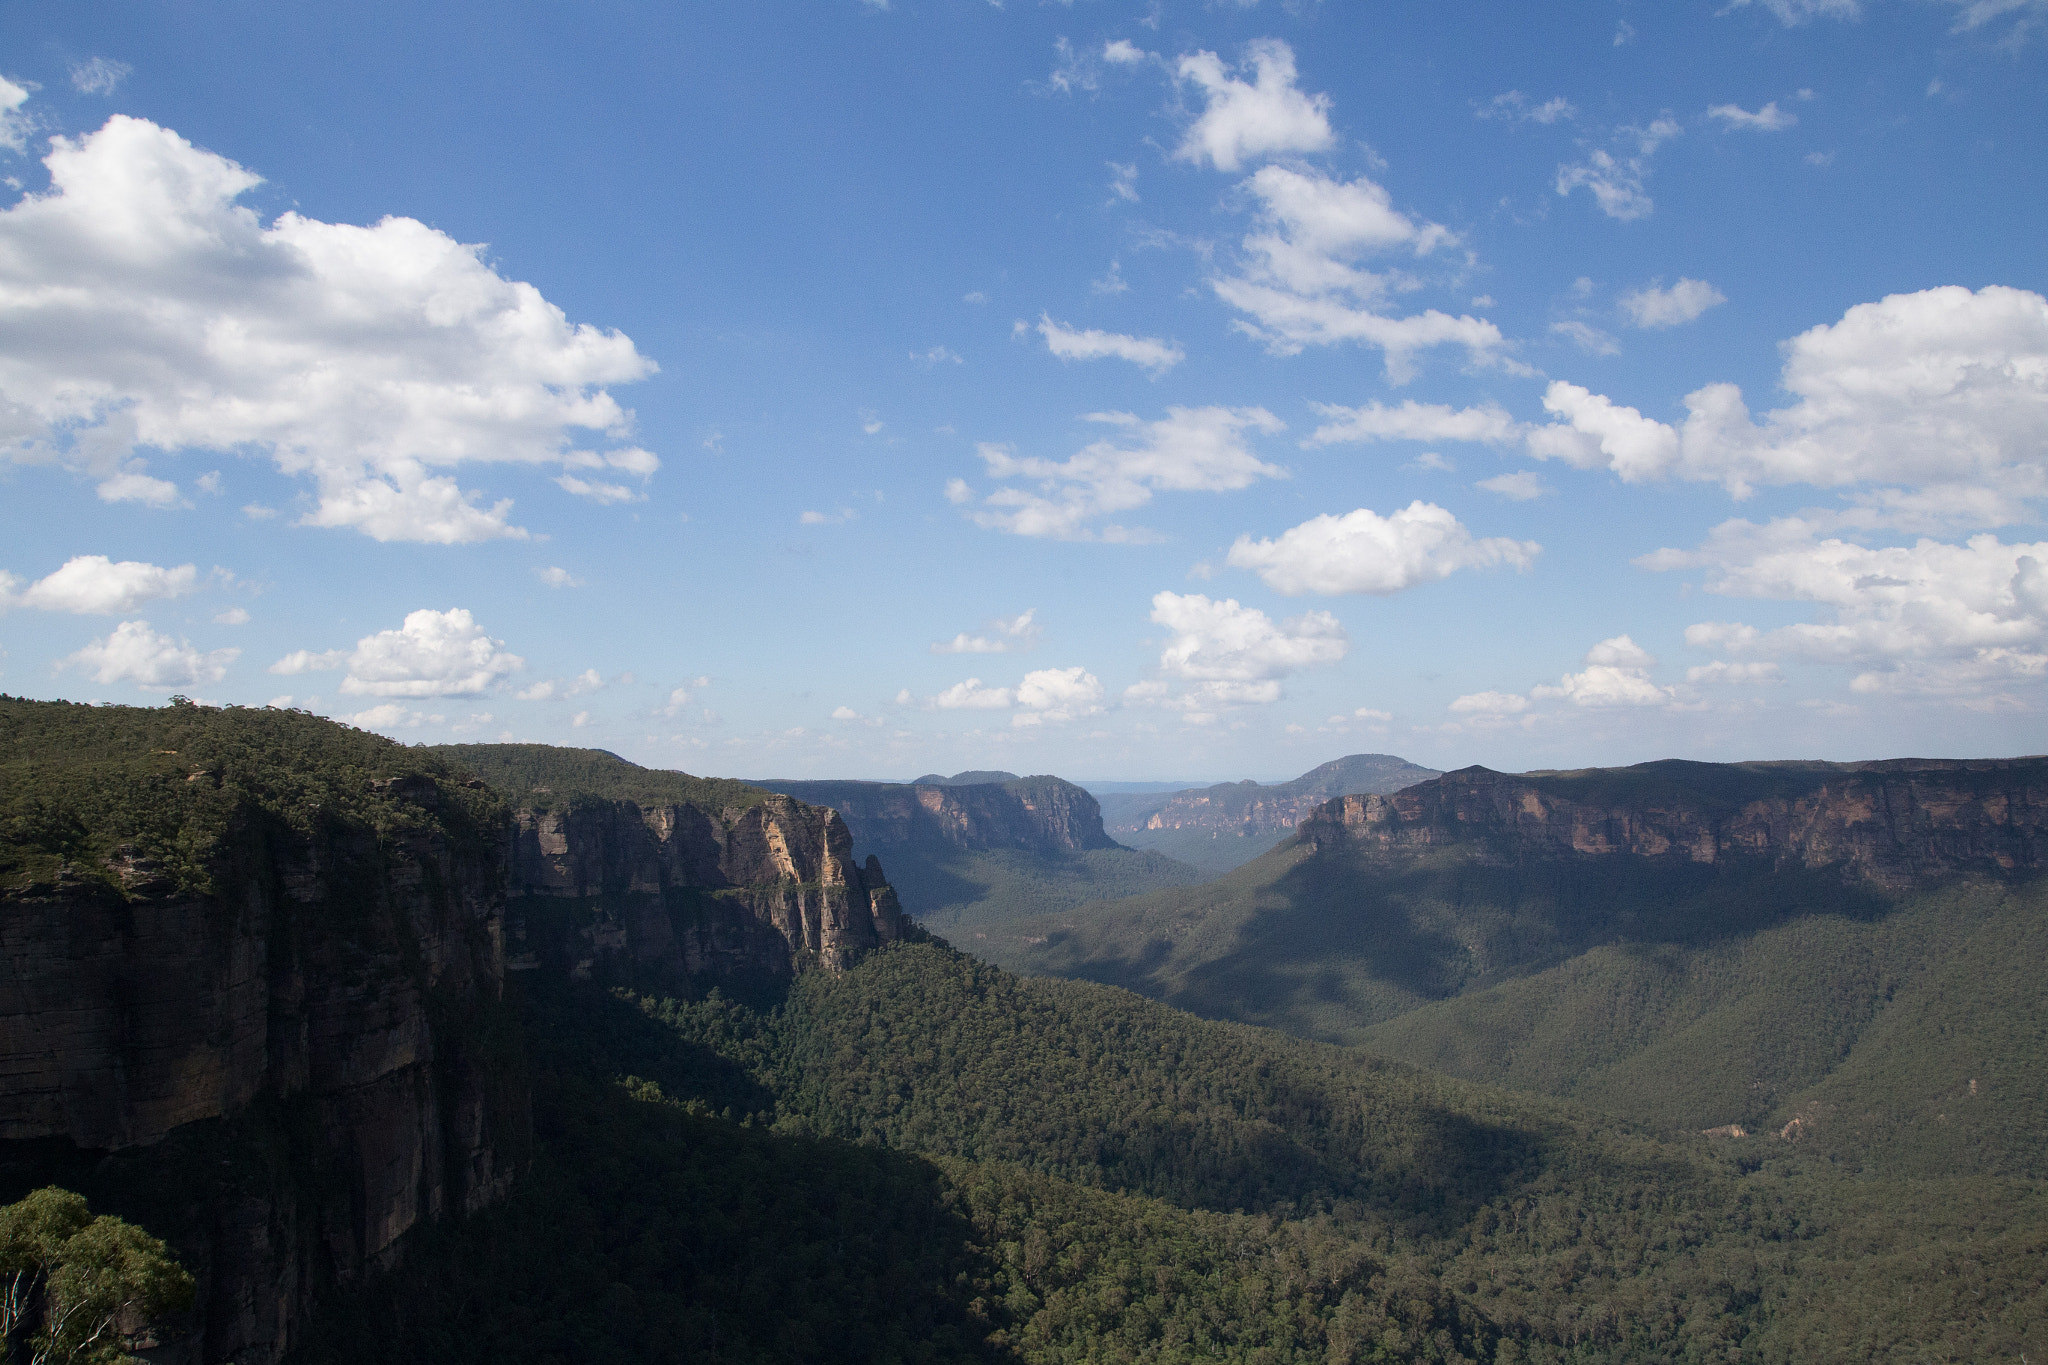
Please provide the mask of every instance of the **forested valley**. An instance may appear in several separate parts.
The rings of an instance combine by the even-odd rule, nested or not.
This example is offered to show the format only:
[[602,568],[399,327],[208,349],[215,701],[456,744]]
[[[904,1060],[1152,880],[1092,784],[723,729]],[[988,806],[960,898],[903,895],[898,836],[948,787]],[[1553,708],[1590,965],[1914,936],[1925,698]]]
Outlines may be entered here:
[[[1696,1128],[1506,1075],[1455,1076],[1374,1050],[1195,1014],[1107,982],[1019,977],[890,914],[886,884],[862,878],[831,814],[743,786],[651,773],[594,751],[512,752],[473,767],[291,712],[80,707],[7,701],[0,828],[16,1081],[4,1097],[14,1137],[0,1147],[1,1201],[61,1185],[165,1247],[193,1275],[194,1305],[122,1329],[155,1360],[259,1359],[258,1347],[305,1365],[411,1360],[557,1365],[588,1361],[1487,1362],[2014,1360],[2048,1350],[2048,1205],[2036,1129],[1956,1114],[1967,1150],[1834,1127],[1828,1140]],[[2041,899],[2026,876],[1851,915],[1794,916],[1778,929],[1820,938],[1886,932],[1894,964],[1948,920],[1991,947],[1927,981],[1904,973],[1883,1045],[1911,1072],[1963,1018],[1940,1000],[2003,1000],[2004,977],[1959,994],[1960,973],[1991,973],[2003,942],[2021,980]],[[1541,988],[1543,969],[1482,982],[1448,1034],[1471,1054],[1560,1027],[1485,991]],[[805,937],[871,908],[879,938],[842,971],[805,964]],[[2014,1034],[1978,1080],[2036,1103],[2040,1056]],[[609,882],[537,892],[517,882],[576,862],[581,828]],[[1741,1035],[1737,1018],[1666,1002],[1697,1022],[1697,1058]],[[643,857],[694,818],[708,842],[665,872]],[[507,875],[523,904],[584,918],[552,947],[538,942],[540,911],[505,911]],[[1719,969],[1758,999],[1777,978],[1738,954]],[[790,947],[779,971],[752,917],[773,910]],[[721,913],[756,937],[683,934]],[[746,859],[788,845],[784,873]],[[103,1088],[107,1065],[127,1067],[124,1093]]]

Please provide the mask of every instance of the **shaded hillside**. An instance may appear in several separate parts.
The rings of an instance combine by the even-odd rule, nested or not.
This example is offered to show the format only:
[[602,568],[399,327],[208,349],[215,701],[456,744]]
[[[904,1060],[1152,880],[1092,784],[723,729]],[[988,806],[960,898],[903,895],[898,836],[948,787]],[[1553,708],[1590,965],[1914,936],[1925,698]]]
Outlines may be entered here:
[[838,811],[852,833],[856,854],[881,857],[907,913],[975,948],[981,927],[1084,903],[1198,881],[1195,870],[1157,853],[1127,849],[1105,834],[1096,798],[1080,787],[1053,776],[1015,777],[1005,773],[972,771],[916,785],[849,781],[767,781],[760,785]]
[[0,1153],[0,1203],[57,1183],[166,1239],[200,1285],[193,1311],[167,1328],[182,1358],[262,1365],[306,1338],[308,1316],[346,1282],[401,1262],[424,1228],[501,1201],[530,1153],[527,1084],[516,1026],[501,1001],[505,806],[479,782],[414,749],[298,712],[180,705],[152,709],[0,699]]
[[2043,1345],[2048,1206],[2038,1182],[1849,1180],[1788,1144],[1756,1158],[1704,1138],[1666,1144],[1547,1102],[1469,1086],[1356,1054],[1189,1016],[1095,985],[1018,980],[935,944],[909,943],[875,954],[842,976],[799,976],[778,1008],[612,994],[553,977],[525,977],[522,1006],[536,1046],[542,1152],[533,1178],[501,1212],[440,1240],[417,1274],[366,1290],[305,1360],[330,1365],[405,1357],[505,1365],[576,1359],[1113,1361],[1770,1361],[2016,1358]]
[[2039,877],[2048,818],[2048,762],[1645,766],[1635,769],[1510,777],[1471,769],[1388,797],[1342,798],[1305,824],[1298,840],[1209,885],[1020,923],[988,946],[991,957],[1031,970],[1121,983],[1198,1012],[1376,1048],[1463,1076],[1576,1098],[1669,1130],[1739,1125],[1819,1142],[1849,1160],[1900,1170],[2048,1173],[2027,1131],[2048,1118],[2038,1047],[2048,1012],[2025,964],[2048,960],[2048,909]]
[[1320,805],[1334,797],[1350,794],[1386,793],[1438,776],[1438,772],[1390,755],[1361,754],[1330,761],[1287,783],[1264,785],[1248,781],[1166,793],[1111,794],[1101,797],[1105,827],[1119,841],[1132,847],[1153,850],[1189,863],[1210,876],[1220,875],[1277,845]]

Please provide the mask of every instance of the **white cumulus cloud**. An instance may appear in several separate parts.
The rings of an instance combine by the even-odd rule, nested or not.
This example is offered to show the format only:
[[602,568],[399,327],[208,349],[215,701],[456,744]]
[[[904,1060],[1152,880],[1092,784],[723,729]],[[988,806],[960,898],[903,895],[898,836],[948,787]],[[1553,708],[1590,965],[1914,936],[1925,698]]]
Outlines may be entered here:
[[61,661],[59,666],[88,668],[96,682],[107,684],[126,681],[144,689],[165,690],[220,681],[241,650],[232,648],[207,652],[196,649],[184,639],[154,632],[145,620],[122,621],[106,638],[94,641]]
[[1662,705],[1673,700],[1673,692],[1652,682],[1647,673],[1658,661],[1624,634],[1596,644],[1585,657],[1587,667],[1583,672],[1563,675],[1559,685],[1539,685],[1530,691],[1533,698],[1565,698],[1582,707],[1604,707]]
[[1535,543],[1502,538],[1476,538],[1445,508],[1418,500],[1385,517],[1365,507],[1341,516],[1322,514],[1270,540],[1241,535],[1227,554],[1231,566],[1254,570],[1269,587],[1286,594],[1392,594],[1422,583],[1442,580],[1460,569],[1503,565],[1526,570],[1542,548]]
[[1399,316],[1387,310],[1392,293],[1410,284],[1407,275],[1369,270],[1358,263],[1365,258],[1395,253],[1418,259],[1456,241],[1441,225],[1417,221],[1393,208],[1387,190],[1364,177],[1348,182],[1289,167],[1265,166],[1241,185],[1258,204],[1255,229],[1245,237],[1238,273],[1218,276],[1210,284],[1221,299],[1247,316],[1236,325],[1276,353],[1291,354],[1309,346],[1354,341],[1382,349],[1389,377],[1400,382],[1414,374],[1415,353],[1442,344],[1464,345],[1475,360],[1489,360],[1504,342],[1497,328],[1486,320],[1434,310]]
[[1101,713],[1104,690],[1099,680],[1080,666],[1036,670],[1026,674],[1016,689],[1015,701],[1022,710],[1012,718],[1013,726],[1059,723]]
[[[1228,491],[1243,488],[1261,478],[1283,477],[1285,471],[1261,461],[1246,444],[1247,431],[1275,433],[1285,425],[1263,408],[1171,407],[1164,418],[1146,422],[1129,413],[1090,413],[1087,419],[1117,429],[1119,437],[1094,442],[1066,461],[1016,457],[1007,446],[985,443],[977,448],[992,480],[1015,481],[986,496],[971,515],[978,525],[1017,534],[1065,539],[1144,540],[1150,534],[1118,525],[1092,526],[1100,518],[1146,505],[1156,491]],[[948,500],[965,504],[973,497],[964,484],[948,485]]]
[[1185,352],[1176,344],[1158,339],[1108,332],[1097,329],[1074,330],[1041,315],[1037,330],[1044,339],[1051,354],[1063,360],[1122,359],[1146,369],[1157,378],[1185,359]]
[[400,628],[360,638],[352,651],[294,651],[269,667],[272,673],[293,674],[347,666],[340,690],[353,695],[414,698],[479,695],[525,665],[523,659],[504,650],[502,641],[489,637],[466,609],[456,608],[444,612],[424,609],[409,613]]
[[1812,603],[1821,619],[1765,630],[1738,622],[1710,621],[1689,626],[1686,641],[1752,660],[1779,660],[1847,666],[1862,670],[1851,683],[1861,690],[1959,690],[2043,679],[2048,669],[2048,542],[2008,543],[1987,532],[1957,544],[1923,538],[1910,545],[1871,547],[1822,533],[1821,524],[1801,518],[1780,518],[1761,525],[1738,519],[1720,525],[1697,551],[1662,551],[1638,561],[1651,570],[1705,569],[1704,589],[1725,596]]
[[1798,124],[1797,115],[1780,109],[1773,100],[1752,113],[1735,104],[1725,104],[1708,107],[1707,115],[1721,122],[1726,129],[1766,132],[1780,131]]
[[1727,301],[1721,291],[1706,281],[1682,278],[1668,288],[1663,288],[1658,281],[1622,296],[1619,301],[1624,313],[1636,327],[1649,329],[1673,327],[1694,320],[1709,309]]
[[1161,592],[1154,596],[1151,620],[1172,632],[1158,660],[1161,673],[1190,684],[1178,698],[1168,700],[1164,686],[1144,693],[1128,688],[1125,699],[1180,706],[1192,718],[1212,719],[1214,710],[1225,706],[1270,704],[1281,699],[1281,680],[1306,668],[1339,662],[1348,651],[1348,638],[1333,614],[1317,611],[1276,622],[1260,610],[1243,606],[1234,599],[1213,600],[1204,595]]
[[1247,44],[1245,61],[1237,70],[1250,69],[1251,81],[1240,79],[1214,52],[1200,51],[1180,58],[1176,68],[1179,79],[1200,89],[1206,105],[1173,154],[1175,158],[1234,172],[1248,159],[1280,153],[1324,151],[1335,139],[1328,121],[1329,96],[1299,91],[1293,49],[1284,41],[1265,39]]
[[655,368],[623,334],[571,323],[531,285],[502,278],[469,246],[408,217],[388,217],[368,227],[326,223],[288,211],[267,224],[237,200],[261,181],[251,172],[149,121],[117,115],[89,136],[52,139],[49,190],[0,211],[0,454],[18,461],[59,462],[100,482],[102,497],[171,503],[176,488],[146,473],[148,451],[263,450],[287,473],[311,480],[318,496],[305,524],[351,528],[380,539],[452,543],[525,534],[509,522],[509,501],[484,504],[456,483],[456,467],[488,461],[625,467],[643,476],[658,462],[644,452],[578,452],[571,432],[626,437],[632,419],[604,387],[643,378]]
[[938,709],[1007,709],[1014,703],[1011,689],[984,686],[981,679],[971,677],[944,690],[931,700]]
[[180,597],[193,591],[197,583],[197,569],[191,564],[168,568],[140,561],[112,561],[104,555],[84,555],[71,558],[58,569],[15,594],[12,589],[16,579],[0,571],[0,607],[19,606],[80,614],[121,615],[148,601]]
[[1809,484],[1830,489],[1859,483],[1915,485],[1960,510],[1975,506],[1989,512],[1986,491],[2017,498],[2041,496],[2048,486],[2048,299],[2030,291],[1995,285],[1975,291],[1948,285],[1854,306],[1837,323],[1819,325],[1785,343],[1782,385],[1797,401],[1755,420],[1734,384],[1709,384],[1686,396],[1687,419],[1671,426],[1573,384],[1554,382],[1543,404],[1560,421],[1528,433],[1530,453],[1584,467],[1608,467],[1626,481],[1671,477],[1722,483],[1739,498],[1758,485]]

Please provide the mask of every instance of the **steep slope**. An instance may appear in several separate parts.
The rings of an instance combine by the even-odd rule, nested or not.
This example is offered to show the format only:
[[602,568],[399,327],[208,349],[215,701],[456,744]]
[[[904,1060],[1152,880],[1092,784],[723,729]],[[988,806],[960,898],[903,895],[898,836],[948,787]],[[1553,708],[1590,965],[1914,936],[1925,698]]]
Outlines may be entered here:
[[983,927],[1088,901],[1194,882],[1198,873],[1162,855],[1125,849],[1105,833],[1096,799],[1079,786],[1049,775],[1018,778],[1006,773],[973,771],[911,785],[848,781],[767,781],[761,786],[836,810],[845,821],[858,853],[886,861],[906,912],[973,947]]
[[1807,1149],[1782,1143],[1762,1159],[1702,1138],[1663,1143],[1553,1103],[1474,1088],[1371,1057],[1188,1016],[1101,986],[1015,979],[936,944],[910,942],[873,954],[847,973],[800,976],[779,1008],[615,995],[542,975],[521,979],[541,1055],[541,1128],[554,1148],[520,1196],[385,1301],[362,1303],[349,1352],[332,1347],[320,1361],[420,1358],[505,1364],[553,1358],[911,1360],[1657,1361],[2018,1358],[2048,1332],[2048,1202],[2038,1181],[1845,1181]]
[[2039,877],[2048,847],[2048,761],[2031,759],[1961,763],[1646,765],[1631,769],[1509,776],[1472,768],[1389,796],[1343,797],[1304,823],[1297,840],[1212,885],[1018,924],[990,955],[1030,969],[1121,983],[1199,1011],[1377,1048],[1463,1076],[1573,1097],[1670,1129],[1740,1126],[1809,1138],[1858,1130],[1842,1157],[1904,1170],[2043,1172],[2037,1147],[2019,1136],[2048,1113],[2030,1040],[2044,1024],[2040,992],[2005,963],[2041,960],[2044,916]]
[[503,808],[488,791],[403,746],[296,713],[77,706],[0,698],[0,1091],[0,1167],[7,1201],[42,1183],[65,1183],[167,1239],[200,1283],[199,1298],[167,1358],[272,1362],[305,1336],[308,1311],[340,1285],[401,1260],[415,1229],[501,1200],[529,1150],[526,1083],[502,1003]]
[[742,783],[645,769],[603,751],[532,745],[449,745],[421,751],[480,774],[513,804],[507,932],[515,970],[531,969],[544,959],[584,977],[678,989],[697,977],[712,976],[743,988],[758,988],[813,963],[838,971],[901,933],[901,907],[875,856],[857,866],[847,825],[834,811]]
[[505,985],[526,971],[663,985],[783,983],[809,964],[840,971],[896,935],[901,916],[878,866],[854,867],[845,828],[831,812],[739,785],[651,773],[594,750],[559,754],[527,746],[471,755],[522,795],[511,805],[450,752],[411,748],[299,712],[177,705],[153,710],[0,699],[0,1202],[59,1183],[164,1238],[200,1282],[196,1305],[153,1358],[166,1362],[274,1362],[307,1338],[309,1315],[367,1277],[404,1264],[438,1223],[475,1215],[504,1199],[531,1156],[530,1091],[521,1023]]
[[1209,875],[1217,876],[1267,851],[1290,835],[1299,823],[1327,800],[1341,795],[1389,793],[1440,774],[1391,755],[1361,754],[1330,761],[1289,782],[1269,785],[1248,781],[1166,793],[1112,794],[1101,798],[1106,830],[1130,847],[1154,850],[1189,863]]

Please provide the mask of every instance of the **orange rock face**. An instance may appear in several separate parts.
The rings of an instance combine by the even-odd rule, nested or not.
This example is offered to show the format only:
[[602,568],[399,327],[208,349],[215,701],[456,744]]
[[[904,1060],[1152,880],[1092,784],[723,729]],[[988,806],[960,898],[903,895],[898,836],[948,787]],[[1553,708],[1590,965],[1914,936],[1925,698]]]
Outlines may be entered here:
[[1837,866],[1885,885],[1904,885],[1926,876],[1976,871],[1991,874],[2039,869],[2048,857],[2048,758],[2003,760],[1891,760],[1858,764],[1768,763],[1720,765],[1672,761],[1619,769],[1510,775],[1473,766],[1386,796],[1345,796],[1329,802],[1301,825],[1304,840],[1388,853],[1456,843],[1505,862],[1569,854],[1683,859],[1702,864],[1747,857],[1809,868]]

